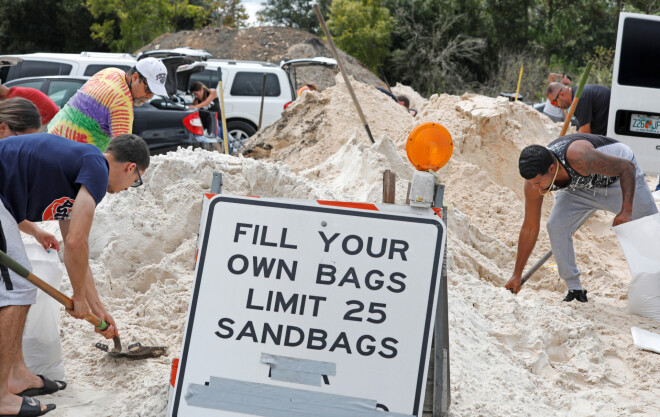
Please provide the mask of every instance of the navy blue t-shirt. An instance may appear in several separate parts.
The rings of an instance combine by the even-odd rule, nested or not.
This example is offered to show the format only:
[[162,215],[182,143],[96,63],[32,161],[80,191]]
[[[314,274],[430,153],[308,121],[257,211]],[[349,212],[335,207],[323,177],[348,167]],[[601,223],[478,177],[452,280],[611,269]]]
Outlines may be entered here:
[[107,190],[109,169],[107,160],[96,146],[77,142],[51,134],[40,133],[10,137],[0,141],[0,198],[7,209],[18,223],[26,219],[33,222],[52,220],[68,220],[71,209],[81,185],[85,186],[97,204],[102,200]]

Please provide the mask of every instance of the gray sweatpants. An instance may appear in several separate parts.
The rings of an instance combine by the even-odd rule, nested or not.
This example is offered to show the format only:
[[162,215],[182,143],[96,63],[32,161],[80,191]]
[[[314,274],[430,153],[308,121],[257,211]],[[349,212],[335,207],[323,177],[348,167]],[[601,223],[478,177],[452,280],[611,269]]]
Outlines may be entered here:
[[[558,269],[559,276],[565,280],[569,290],[581,290],[580,272],[576,264],[572,235],[576,231],[582,220],[590,216],[597,210],[604,210],[617,214],[621,211],[622,203],[622,194],[619,180],[608,187],[573,191],[561,190],[557,192],[547,225],[552,250]],[[643,173],[638,165],[630,148],[620,142],[597,149],[601,152],[631,160],[636,165],[636,186],[633,204],[632,220],[657,213],[658,211],[652,195],[646,182]]]

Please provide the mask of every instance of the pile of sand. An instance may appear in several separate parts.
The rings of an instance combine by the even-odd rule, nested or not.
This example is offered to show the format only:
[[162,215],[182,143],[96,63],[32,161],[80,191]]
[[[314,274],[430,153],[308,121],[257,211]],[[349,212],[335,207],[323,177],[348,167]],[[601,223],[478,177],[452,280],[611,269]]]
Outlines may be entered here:
[[[118,322],[123,340],[169,346],[170,356],[154,360],[130,362],[110,360],[90,346],[98,339],[86,324],[62,315],[62,336],[69,387],[51,398],[59,407],[51,416],[163,416],[166,406],[171,359],[179,355],[194,269],[195,248],[203,193],[209,190],[213,172],[224,173],[224,194],[380,202],[384,168],[397,173],[397,204],[405,199],[405,183],[413,171],[402,155],[406,135],[415,124],[430,120],[445,125],[454,138],[454,156],[439,173],[446,186],[445,200],[450,208],[448,226],[449,301],[452,403],[451,416],[505,416],[574,415],[585,416],[660,415],[660,356],[635,349],[629,332],[632,325],[660,333],[660,323],[626,313],[626,290],[630,276],[614,234],[608,228],[612,215],[599,213],[574,235],[579,263],[590,299],[588,304],[561,303],[566,288],[549,261],[516,297],[502,288],[513,268],[518,234],[523,215],[522,181],[517,172],[517,158],[522,146],[533,143],[547,144],[561,129],[525,104],[473,95],[433,96],[414,119],[393,101],[367,85],[354,85],[377,142],[370,144],[342,84],[320,93],[311,93],[283,114],[283,119],[263,131],[252,144],[267,151],[267,161],[187,150],[154,157],[143,187],[107,197],[98,207],[91,240],[91,265],[105,304]],[[532,261],[549,249],[547,234],[542,230]],[[547,218],[553,198],[547,198],[543,216]]]
[[[337,74],[336,85],[323,91],[309,92],[293,102],[282,114],[282,118],[260,131],[250,139],[243,154],[253,158],[264,158],[284,162],[296,171],[311,168],[323,162],[337,151],[353,133],[356,127],[357,138],[360,142],[369,143],[369,139],[341,75]],[[374,140],[386,134],[397,143],[403,143],[409,132],[414,118],[400,105],[389,96],[368,85],[351,80],[353,87]]]

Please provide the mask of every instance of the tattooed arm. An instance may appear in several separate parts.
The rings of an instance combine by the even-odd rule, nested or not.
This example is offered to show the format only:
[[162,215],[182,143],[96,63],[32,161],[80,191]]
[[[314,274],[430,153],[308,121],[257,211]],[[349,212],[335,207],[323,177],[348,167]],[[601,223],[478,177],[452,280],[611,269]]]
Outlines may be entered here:
[[635,188],[635,166],[633,162],[627,159],[610,155],[600,152],[594,148],[592,144],[584,140],[577,140],[570,145],[567,151],[566,158],[570,165],[581,175],[586,176],[593,174],[599,174],[609,176],[619,176],[620,185],[622,193],[622,206],[621,210],[614,219],[613,226],[632,220],[632,211]]

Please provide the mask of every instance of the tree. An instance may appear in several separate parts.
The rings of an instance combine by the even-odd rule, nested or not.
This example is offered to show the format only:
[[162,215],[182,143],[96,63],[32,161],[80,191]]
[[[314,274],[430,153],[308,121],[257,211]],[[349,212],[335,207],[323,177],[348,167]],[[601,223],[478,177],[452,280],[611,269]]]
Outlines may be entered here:
[[442,0],[395,0],[390,3],[396,20],[395,41],[395,49],[388,61],[389,78],[397,80],[409,85],[421,93],[428,95],[436,92],[440,89],[445,92],[460,93],[473,86],[477,71],[470,70],[469,64],[479,67],[478,63],[482,60],[486,47],[485,39],[465,35],[471,25],[474,31],[480,32],[479,24],[467,22],[468,16],[462,13],[456,14],[456,9]]
[[0,51],[5,53],[58,52],[79,52],[85,50],[105,51],[109,49],[90,37],[90,30],[88,25],[81,25],[80,22],[94,22],[93,17],[85,7],[84,0],[0,0]]
[[[175,23],[183,18],[189,18],[196,22],[195,29],[200,27],[208,20],[208,13],[203,7],[190,4],[188,0],[87,0],[86,6],[94,17],[102,22],[92,24],[91,29],[93,38],[98,40],[107,45],[114,51],[133,51],[152,41],[155,37],[175,29]],[[115,29],[116,25],[120,28],[118,37]]]
[[612,6],[609,0],[537,0],[530,9],[531,16],[530,23],[530,41],[542,48],[545,53],[548,64],[551,64],[555,55],[562,64],[575,68],[584,62],[586,54],[593,52],[597,46],[613,47],[615,42],[618,17],[618,9]]
[[199,16],[197,15],[188,16],[179,14],[176,15],[173,22],[175,31],[189,30],[193,30],[200,27],[206,26],[212,23],[213,0],[188,0],[189,5],[198,6],[206,10],[205,17],[202,21],[199,20]]
[[[314,0],[268,0],[263,4],[264,8],[257,13],[259,21],[304,30],[316,34],[320,34],[320,24],[315,13],[313,8]],[[319,0],[318,3],[322,16],[327,18],[331,0]]]
[[249,17],[244,6],[241,2],[241,0],[217,0],[212,3],[213,12],[211,14],[211,19],[215,24],[231,28],[237,28],[246,27]]
[[527,45],[529,38],[529,10],[532,0],[485,0],[486,5],[492,24],[492,29],[489,34],[488,38],[492,46],[498,49],[504,49],[519,50]]
[[388,55],[391,42],[390,36],[394,22],[387,8],[381,7],[380,0],[333,0],[330,9],[330,18],[327,23],[328,28],[337,46],[347,53],[352,55],[363,63],[375,73],[377,65],[381,64]]

